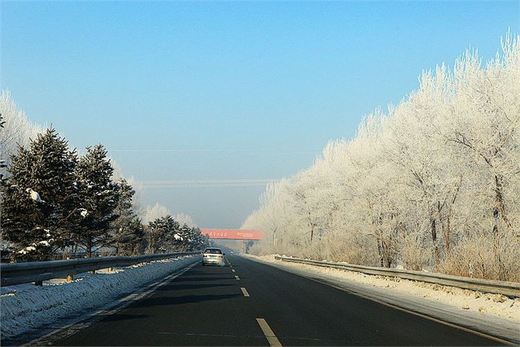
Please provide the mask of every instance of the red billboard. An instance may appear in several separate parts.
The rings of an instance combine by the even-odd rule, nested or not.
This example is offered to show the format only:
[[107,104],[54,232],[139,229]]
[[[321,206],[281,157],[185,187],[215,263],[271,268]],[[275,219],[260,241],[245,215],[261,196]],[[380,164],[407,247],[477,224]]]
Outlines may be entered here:
[[241,240],[260,240],[262,237],[262,232],[255,230],[228,229],[212,229],[202,228],[201,231],[204,235],[206,235],[211,239],[218,239]]

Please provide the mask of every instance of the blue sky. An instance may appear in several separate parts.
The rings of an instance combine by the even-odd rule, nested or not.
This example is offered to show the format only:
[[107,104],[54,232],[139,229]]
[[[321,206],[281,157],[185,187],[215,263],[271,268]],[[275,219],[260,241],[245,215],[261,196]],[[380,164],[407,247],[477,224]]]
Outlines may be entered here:
[[[145,204],[159,202],[175,211],[191,214],[199,225],[210,227],[238,227],[250,211],[256,208],[263,181],[288,176],[309,166],[330,139],[353,136],[360,119],[374,109],[398,102],[417,86],[419,73],[445,61],[449,66],[466,48],[477,48],[484,60],[492,57],[500,49],[500,39],[510,28],[515,34],[520,31],[520,1],[465,1],[227,2],[13,2],[1,1],[1,88],[10,90],[15,100],[34,122],[53,125],[77,148],[100,142],[106,146],[125,174],[144,182],[167,181],[174,186],[146,188],[143,195]],[[236,180],[258,180],[232,186],[223,183]]]

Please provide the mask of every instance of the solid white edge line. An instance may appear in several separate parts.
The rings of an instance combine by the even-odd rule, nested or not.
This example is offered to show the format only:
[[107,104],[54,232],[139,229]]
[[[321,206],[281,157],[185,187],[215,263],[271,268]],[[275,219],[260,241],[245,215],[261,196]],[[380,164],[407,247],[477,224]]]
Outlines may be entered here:
[[470,333],[496,341],[501,343],[505,345],[516,345],[514,342],[481,332],[453,323],[441,320],[442,319],[437,318],[399,306],[371,296],[365,295],[356,291],[345,288],[325,281],[321,281],[313,278],[308,278],[314,281],[340,290],[363,298],[398,310],[430,320],[448,326]]
[[[255,261],[259,263],[276,268],[280,270],[288,272],[300,277],[343,291],[347,293],[361,297],[384,305],[402,311],[445,325],[476,335],[490,339],[503,344],[515,346],[518,343],[496,336],[454,323],[450,322],[431,316],[402,307],[371,296],[365,295],[352,289],[345,288],[341,286],[328,282],[328,281],[308,276],[300,272],[294,272],[280,264],[273,264],[261,261]],[[256,260],[248,259],[252,262]]]
[[[106,308],[98,310],[90,314],[86,317],[66,325],[49,333],[21,345],[22,346],[40,346],[43,344],[48,344],[48,341],[42,342],[47,339],[52,338],[52,336],[58,334],[67,330],[74,329],[75,325],[81,327],[75,331],[77,331],[88,327],[103,317],[114,314],[123,309],[132,303],[149,295],[158,288],[164,285],[171,280],[176,278],[188,271],[200,262],[196,261],[195,262],[169,275],[160,282],[155,282],[147,286],[143,287],[139,293],[132,293],[105,306]],[[67,335],[64,337],[72,336],[75,332],[73,334]]]
[[263,318],[256,318],[257,322],[259,325],[270,345],[270,346],[275,347],[281,347],[282,345],[268,324]]
[[240,288],[244,296],[244,297],[248,297],[250,296],[246,289],[243,287]]

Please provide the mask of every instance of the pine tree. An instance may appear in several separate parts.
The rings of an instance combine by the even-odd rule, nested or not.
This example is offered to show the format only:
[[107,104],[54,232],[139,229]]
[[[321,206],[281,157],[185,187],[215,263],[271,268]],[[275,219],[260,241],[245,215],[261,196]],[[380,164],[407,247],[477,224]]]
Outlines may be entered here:
[[2,207],[2,238],[14,245],[15,257],[19,259],[36,260],[48,259],[55,251],[71,244],[72,240],[71,230],[75,229],[79,217],[77,209],[77,191],[74,180],[74,171],[77,160],[75,151],[71,151],[66,140],[58,135],[54,129],[49,129],[31,142],[28,149],[19,147],[17,153],[13,156],[9,167],[10,177],[3,181],[2,188],[4,199]]
[[175,227],[168,236],[168,240],[167,241],[171,248],[171,251],[185,251],[187,241],[190,236],[186,224],[182,225],[175,220]]
[[154,221],[150,222],[147,228],[148,248],[148,253],[169,252],[175,252],[196,251],[208,246],[209,242],[207,236],[203,235],[199,228],[190,226],[186,224],[180,225],[170,214],[164,217],[156,218]]
[[109,158],[107,158],[107,152],[102,145],[97,145],[93,147],[87,147],[87,153],[79,159],[76,169],[76,174],[80,195],[81,213],[82,219],[80,223],[81,227],[77,236],[78,243],[84,247],[89,257],[91,257],[94,250],[109,244],[110,242],[110,227],[112,222],[118,218],[116,209],[118,201],[118,191],[117,184],[112,181],[113,168]]
[[172,239],[174,239],[175,231],[179,228],[178,224],[171,215],[167,215],[169,216],[160,217],[149,223],[147,230],[148,236],[148,253],[163,253],[169,251],[173,249]]
[[185,224],[180,228],[180,233],[183,239],[183,243],[178,250],[181,251],[195,251],[200,250],[205,247],[208,246],[209,242],[207,237],[201,233],[200,229],[196,227],[191,227]]
[[117,218],[112,225],[113,233],[111,243],[116,249],[116,253],[119,255],[129,255],[138,253],[138,246],[142,243],[144,232],[143,226],[141,220],[137,216],[133,208],[132,200],[135,192],[131,185],[125,180],[123,179],[117,183],[117,194],[118,202],[116,208]]

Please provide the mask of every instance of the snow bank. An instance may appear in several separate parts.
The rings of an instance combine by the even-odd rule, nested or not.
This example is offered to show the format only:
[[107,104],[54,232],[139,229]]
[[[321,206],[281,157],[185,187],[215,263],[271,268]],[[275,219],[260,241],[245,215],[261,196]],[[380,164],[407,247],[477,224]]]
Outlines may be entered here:
[[0,297],[0,319],[1,323],[0,332],[3,340],[12,338],[41,328],[62,319],[105,306],[125,294],[130,293],[150,282],[159,280],[176,270],[198,261],[199,256],[188,256],[188,257],[160,260],[121,268],[117,268],[113,271],[99,271],[94,274],[90,273],[79,274],[72,283],[67,283],[63,280],[53,280],[44,282],[44,286],[37,286],[30,284],[2,287]]

